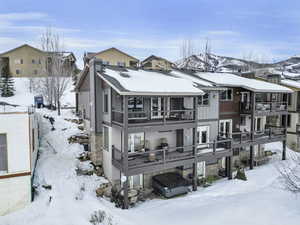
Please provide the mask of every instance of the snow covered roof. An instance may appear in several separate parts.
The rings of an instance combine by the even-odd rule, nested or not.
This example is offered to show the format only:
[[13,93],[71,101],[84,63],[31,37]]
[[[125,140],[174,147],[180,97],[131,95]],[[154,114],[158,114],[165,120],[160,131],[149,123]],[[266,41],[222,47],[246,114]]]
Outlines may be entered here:
[[294,88],[300,89],[300,82],[288,79],[283,79],[285,80],[281,80],[281,84]]
[[197,73],[197,75],[201,78],[215,83],[221,86],[237,87],[241,87],[251,91],[258,92],[293,92],[292,90],[286,87],[276,84],[259,80],[247,78],[232,74],[228,73]]
[[[128,69],[122,68],[106,68],[104,72],[100,73],[98,71],[98,75],[114,88],[119,94],[126,95],[137,95],[135,94],[144,95],[186,95],[184,96],[193,95],[202,95],[205,93],[199,88],[199,84],[194,82],[189,79],[185,79],[179,76],[178,77],[178,73],[173,71],[169,73],[165,73],[153,71],[137,70]],[[203,81],[203,85],[212,85],[207,82]]]

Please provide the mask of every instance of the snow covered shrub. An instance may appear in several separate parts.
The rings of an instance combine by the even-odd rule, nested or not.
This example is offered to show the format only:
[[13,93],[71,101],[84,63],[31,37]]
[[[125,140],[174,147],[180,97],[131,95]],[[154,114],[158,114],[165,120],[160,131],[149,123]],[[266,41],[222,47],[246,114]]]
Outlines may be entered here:
[[90,223],[94,225],[104,224],[107,225],[113,225],[112,217],[106,214],[106,212],[102,210],[97,210],[99,211],[94,211],[94,212],[91,216]]
[[247,179],[245,172],[243,169],[238,168],[237,171],[237,175],[236,173],[235,179],[238,179],[246,181]]

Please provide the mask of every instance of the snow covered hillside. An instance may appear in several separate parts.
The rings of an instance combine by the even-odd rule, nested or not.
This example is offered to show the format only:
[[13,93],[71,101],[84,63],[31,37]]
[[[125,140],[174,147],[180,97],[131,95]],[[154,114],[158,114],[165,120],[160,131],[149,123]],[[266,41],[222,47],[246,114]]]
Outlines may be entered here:
[[[167,200],[158,198],[141,203],[134,208],[123,210],[116,208],[108,200],[96,197],[95,190],[98,185],[107,181],[103,178],[95,176],[77,176],[75,170],[80,163],[76,158],[83,150],[82,146],[75,144],[68,144],[67,140],[69,136],[79,132],[75,124],[64,120],[64,118],[72,118],[70,111],[63,110],[63,117],[57,117],[55,113],[43,110],[39,113],[55,116],[55,131],[51,131],[50,123],[43,117],[41,127],[41,138],[40,156],[37,165],[34,183],[39,186],[37,195],[34,202],[24,209],[0,218],[0,225],[51,225],[55,224],[64,225],[91,225],[89,221],[91,214],[97,210],[104,210],[111,219],[113,225],[162,225],[166,224],[179,225],[185,224],[192,225],[197,225],[201,224],[212,225],[228,224],[233,225],[260,225],[264,224],[273,225],[287,224],[292,225],[298,225],[300,220],[300,202],[296,196],[284,190],[277,167],[283,163],[280,159],[280,153],[268,164],[258,167],[251,171],[246,171],[248,181],[221,179],[208,188],[201,188],[196,192],[192,192],[187,195]],[[281,152],[281,143],[267,144],[266,149]],[[51,190],[42,188],[41,185],[51,185]],[[288,157],[296,152],[288,151]],[[288,159],[285,163],[292,163]],[[108,225],[108,221],[102,224]]]
[[300,55],[293,56],[285,60],[280,61],[275,63],[257,63],[252,61],[241,59],[223,56],[219,56],[214,54],[209,54],[207,61],[204,54],[200,54],[198,55],[193,55],[187,58],[176,61],[175,64],[178,68],[183,69],[190,69],[198,71],[204,71],[206,65],[214,71],[217,72],[231,72],[246,71],[250,68],[256,70],[267,70],[273,73],[283,75],[283,77],[290,78],[300,77]]
[[[34,90],[30,91],[30,80],[27,78],[14,78],[15,86],[16,91],[14,96],[6,98],[0,96],[0,102],[2,101],[11,104],[22,106],[30,106],[34,104],[34,96],[39,94],[38,90]],[[62,98],[62,106],[66,105],[71,106],[75,106],[75,93],[71,91],[75,88],[72,84],[71,78],[70,77],[70,82],[68,82],[68,87],[65,94]],[[39,79],[41,78],[36,78]]]

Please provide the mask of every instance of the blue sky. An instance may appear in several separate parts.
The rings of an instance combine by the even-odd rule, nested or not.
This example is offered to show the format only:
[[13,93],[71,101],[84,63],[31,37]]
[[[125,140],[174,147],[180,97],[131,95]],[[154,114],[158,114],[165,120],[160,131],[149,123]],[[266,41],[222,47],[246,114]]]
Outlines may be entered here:
[[113,0],[106,1],[100,0],[71,1],[61,0],[42,1],[26,0],[0,0],[0,53],[21,44],[26,43],[39,47],[39,36],[49,26],[60,35],[64,42],[64,48],[75,53],[80,63],[84,51],[99,51],[112,46],[117,47],[138,58],[142,59],[151,54],[155,54],[173,60],[180,58],[180,46],[183,40],[191,40],[196,52],[203,51],[205,40],[209,38],[213,53],[229,56],[245,58],[253,58],[263,61],[275,61],[296,54],[300,54],[300,0],[254,0],[250,1],[232,0],[159,0],[144,1],[134,0],[121,1]]

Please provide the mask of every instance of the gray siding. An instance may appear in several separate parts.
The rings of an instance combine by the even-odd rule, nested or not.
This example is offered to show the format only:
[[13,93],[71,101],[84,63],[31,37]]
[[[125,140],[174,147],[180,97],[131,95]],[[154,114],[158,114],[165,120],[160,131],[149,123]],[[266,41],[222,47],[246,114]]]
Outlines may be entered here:
[[218,119],[219,115],[219,95],[218,91],[210,91],[209,94],[209,105],[207,106],[197,106],[198,110],[198,120],[216,119]]

